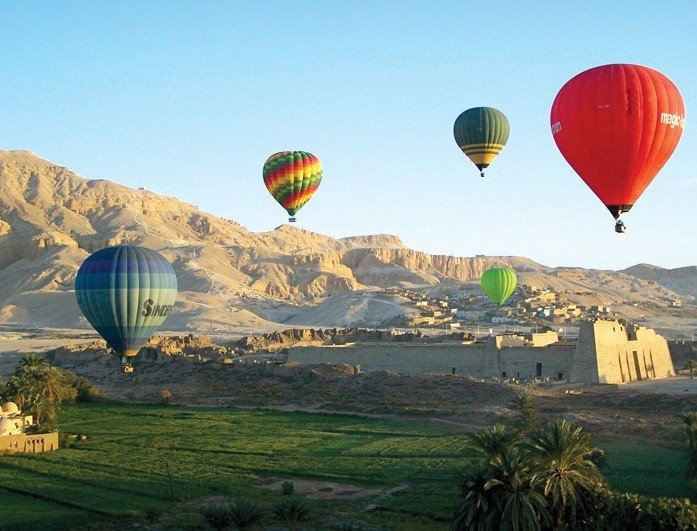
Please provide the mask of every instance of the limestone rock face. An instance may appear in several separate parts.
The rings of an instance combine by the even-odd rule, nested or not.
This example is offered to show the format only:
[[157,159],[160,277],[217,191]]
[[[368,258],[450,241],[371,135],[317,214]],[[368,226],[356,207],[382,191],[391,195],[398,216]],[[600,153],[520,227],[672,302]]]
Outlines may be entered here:
[[89,180],[27,151],[0,151],[0,323],[77,328],[89,327],[75,303],[73,284],[79,266],[90,253],[107,246],[129,243],[159,250],[174,266],[181,291],[174,311],[165,324],[167,330],[232,331],[243,334],[277,330],[280,323],[330,326],[376,325],[404,315],[403,299],[375,297],[379,289],[412,286],[436,286],[443,283],[477,281],[484,269],[501,264],[516,269],[521,281],[558,290],[588,291],[599,295],[585,302],[592,304],[610,304],[632,292],[636,297],[650,299],[697,295],[695,268],[667,274],[642,269],[623,273],[549,268],[522,257],[460,257],[432,255],[406,248],[398,237],[384,234],[334,238],[287,225],[262,233],[251,232],[234,221],[209,214],[180,200],[141,189],[133,189],[105,180]]
[[653,282],[665,288],[688,296],[697,297],[697,266],[690,266],[671,269],[667,269],[647,264],[638,264],[622,271],[631,276]]

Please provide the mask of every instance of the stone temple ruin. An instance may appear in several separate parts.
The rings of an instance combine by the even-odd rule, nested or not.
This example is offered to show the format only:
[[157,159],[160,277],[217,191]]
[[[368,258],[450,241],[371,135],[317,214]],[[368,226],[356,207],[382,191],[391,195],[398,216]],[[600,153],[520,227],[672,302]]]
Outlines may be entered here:
[[675,374],[667,342],[664,338],[651,329],[616,321],[597,320],[581,323],[578,340],[560,340],[556,332],[551,331],[538,334],[518,334],[489,337],[484,341],[468,344],[429,344],[405,343],[401,345],[358,343],[341,346],[301,347],[290,349],[289,360],[307,364],[329,363],[359,365],[362,371],[388,370],[404,373],[439,373],[466,374],[481,378],[515,378],[521,380],[543,379],[593,383],[620,384],[637,380],[666,378]]

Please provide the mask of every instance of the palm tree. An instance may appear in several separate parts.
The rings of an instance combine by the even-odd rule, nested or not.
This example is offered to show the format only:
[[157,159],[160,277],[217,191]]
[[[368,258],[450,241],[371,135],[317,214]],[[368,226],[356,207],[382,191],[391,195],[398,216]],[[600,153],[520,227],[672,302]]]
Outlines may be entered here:
[[15,401],[21,410],[28,410],[34,417],[36,424],[46,423],[50,426],[54,425],[56,416],[61,402],[76,398],[76,389],[71,384],[66,374],[58,368],[50,366],[42,357],[31,354],[26,356],[21,360],[6,387],[7,398]]
[[484,531],[499,529],[510,531],[538,530],[550,521],[546,500],[529,465],[524,459],[517,447],[513,446],[494,456],[490,463],[482,463],[466,478],[462,488],[463,500],[456,512],[453,524],[454,529]]
[[16,372],[34,372],[38,370],[42,370],[48,368],[50,366],[43,357],[35,354],[29,354],[24,356],[17,366]]
[[49,366],[40,373],[40,391],[41,395],[50,400],[60,403],[65,401],[74,399],[76,395],[76,390],[70,383],[66,377],[65,373],[56,367]]
[[550,519],[546,500],[538,486],[538,479],[529,465],[516,449],[493,458],[492,467],[496,474],[485,484],[485,489],[490,490],[498,507],[498,529],[508,531],[516,531],[539,530],[541,526],[548,523]]
[[457,531],[486,531],[493,528],[493,524],[496,517],[495,509],[496,504],[491,491],[486,488],[487,482],[494,476],[488,463],[473,469],[463,482],[462,487],[462,494],[463,500],[456,511],[453,522],[453,528]]
[[32,395],[34,391],[34,380],[30,374],[17,371],[11,377],[6,387],[7,399],[15,402],[20,410],[23,410],[27,401],[28,396]]
[[528,394],[522,393],[515,397],[509,405],[510,408],[520,413],[521,415],[519,422],[520,429],[524,432],[532,431],[538,427],[538,416],[535,402],[532,396]]
[[595,463],[591,459],[593,449],[590,438],[582,429],[562,420],[549,425],[537,431],[525,446],[530,465],[534,470],[534,483],[539,483],[543,494],[547,498],[556,528],[565,525],[573,527],[576,523],[579,516],[586,514],[589,508],[589,497],[603,485],[603,478]]
[[514,445],[520,442],[520,434],[517,430],[513,430],[503,425],[495,425],[489,428],[481,430],[473,434],[467,434],[472,449],[476,456],[485,464],[493,461],[493,459],[505,453]]
[[58,404],[54,401],[40,394],[38,394],[29,398],[28,405],[28,411],[33,417],[34,423],[38,426],[44,425],[51,428],[55,426],[56,417],[59,410]]

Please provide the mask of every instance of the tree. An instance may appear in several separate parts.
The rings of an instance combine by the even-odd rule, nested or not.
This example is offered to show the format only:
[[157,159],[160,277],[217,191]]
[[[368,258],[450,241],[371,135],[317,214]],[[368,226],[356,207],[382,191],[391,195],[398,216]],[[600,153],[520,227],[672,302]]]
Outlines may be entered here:
[[466,434],[469,440],[473,451],[477,457],[485,464],[492,462],[494,458],[507,452],[511,447],[519,442],[521,437],[519,432],[502,425],[495,425],[489,428],[481,430],[473,434]]
[[469,530],[486,531],[492,529],[499,529],[512,531],[537,530],[550,521],[547,504],[532,470],[516,446],[511,446],[501,453],[494,456],[490,463],[481,463],[463,482],[463,501],[456,512],[452,526],[457,530]]
[[535,402],[532,396],[528,394],[521,393],[511,401],[510,408],[520,413],[521,417],[519,421],[519,427],[524,432],[530,432],[538,427],[538,416]]
[[518,447],[521,442],[521,432],[502,425],[495,425],[468,435],[472,451],[477,461],[475,465],[464,479],[462,489],[463,500],[456,512],[453,524],[455,529],[483,531],[509,525],[508,529],[519,529],[518,525],[523,521],[529,524],[534,521],[539,530],[539,523],[536,511],[542,511],[545,499],[539,494],[534,494],[530,487],[532,476],[528,467],[522,461]]
[[31,354],[22,359],[4,389],[5,398],[16,402],[19,408],[32,414],[37,425],[45,425],[49,427],[53,427],[62,402],[75,399],[77,392],[71,383],[66,373],[55,367],[50,366],[42,357]]
[[591,444],[590,436],[581,429],[563,420],[546,426],[537,431],[524,446],[530,465],[534,470],[534,482],[539,484],[548,502],[555,526],[559,527],[563,525],[574,527],[578,518],[586,514],[590,509],[589,497],[604,485],[602,475],[591,458],[594,449]]
[[485,531],[492,529],[496,516],[496,501],[492,490],[486,488],[487,482],[494,476],[489,464],[474,467],[464,479],[462,486],[462,496],[463,500],[456,510],[453,522],[453,528],[457,531]]
[[496,457],[492,463],[493,477],[485,484],[485,488],[491,491],[498,507],[498,529],[508,531],[521,531],[541,529],[550,519],[546,500],[539,488],[539,480],[517,448]]

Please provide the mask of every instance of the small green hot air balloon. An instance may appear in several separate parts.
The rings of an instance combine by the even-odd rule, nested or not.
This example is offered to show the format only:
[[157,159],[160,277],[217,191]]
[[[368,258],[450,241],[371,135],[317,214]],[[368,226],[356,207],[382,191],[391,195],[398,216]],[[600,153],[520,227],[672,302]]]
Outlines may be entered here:
[[517,282],[517,278],[515,272],[508,268],[492,268],[487,270],[482,274],[481,281],[483,291],[492,301],[499,305],[503,304],[510,296],[515,289]]
[[454,136],[458,146],[465,153],[481,172],[481,177],[485,177],[483,172],[504,147],[509,137],[510,127],[506,116],[499,110],[489,107],[475,107],[467,110],[460,114],[454,124]]
[[93,327],[106,341],[108,346],[121,356],[127,372],[133,370],[127,359],[136,355],[142,346],[164,321],[171,311],[176,300],[177,290],[177,277],[170,263],[157,252],[146,248],[128,245],[123,245],[103,249],[92,254],[82,263],[75,280],[75,290],[78,304],[82,312]]

